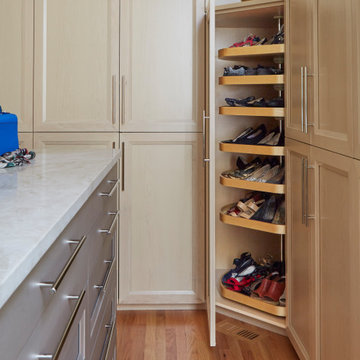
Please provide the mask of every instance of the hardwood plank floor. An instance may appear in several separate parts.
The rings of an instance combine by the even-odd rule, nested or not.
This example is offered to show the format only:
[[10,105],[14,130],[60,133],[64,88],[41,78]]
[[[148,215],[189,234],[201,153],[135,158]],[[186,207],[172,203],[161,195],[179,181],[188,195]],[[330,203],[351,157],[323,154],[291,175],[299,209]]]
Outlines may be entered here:
[[[217,348],[209,348],[207,317],[205,311],[119,311],[117,319],[117,360],[225,360],[297,360],[298,358],[289,341],[286,337],[256,327],[218,314],[217,319]],[[239,336],[241,329],[248,338]]]

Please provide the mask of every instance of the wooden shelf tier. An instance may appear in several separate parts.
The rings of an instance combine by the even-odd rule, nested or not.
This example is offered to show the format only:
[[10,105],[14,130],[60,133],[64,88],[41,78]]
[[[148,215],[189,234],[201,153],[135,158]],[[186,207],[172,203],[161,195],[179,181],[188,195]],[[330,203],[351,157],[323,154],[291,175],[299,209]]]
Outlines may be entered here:
[[248,190],[264,192],[278,194],[285,194],[285,185],[281,184],[261,183],[261,182],[241,180],[239,179],[233,179],[227,178],[223,176],[220,176],[220,183],[224,186],[235,188],[246,189]]
[[239,116],[274,117],[285,117],[285,109],[280,107],[276,108],[266,107],[238,107],[228,106],[224,106],[219,108],[219,115],[235,116]]
[[286,328],[285,318],[273,315],[270,313],[262,311],[258,308],[252,307],[236,301],[230,300],[222,296],[220,287],[222,275],[228,270],[221,269],[217,269],[216,272],[216,306],[223,309],[257,320],[261,321],[268,324],[284,329]]
[[245,145],[239,144],[225,143],[219,142],[219,150],[223,152],[237,153],[248,154],[260,155],[277,156],[285,156],[285,147],[281,146],[276,146],[254,145]]
[[239,217],[234,217],[230,215],[226,215],[225,212],[236,204],[232,204],[226,206],[221,209],[220,215],[220,219],[223,223],[235,226],[242,227],[265,232],[282,235],[286,235],[286,225],[279,225],[255,220],[247,219]]
[[278,306],[262,300],[258,299],[227,289],[220,281],[220,292],[222,296],[226,298],[231,300],[259,310],[277,316],[282,317],[286,317],[286,308],[282,306]]
[[284,54],[285,49],[284,44],[276,44],[272,45],[266,45],[252,46],[242,47],[226,48],[218,50],[218,58],[224,60],[229,60],[236,61],[243,60],[244,57],[263,56],[273,56],[280,55]]
[[242,76],[223,76],[219,78],[219,85],[267,85],[280,84],[284,84],[284,75],[246,75]]
[[216,27],[233,28],[272,28],[274,25],[274,16],[283,15],[284,11],[284,2],[280,0],[251,0],[249,1],[240,1],[226,5],[219,5],[215,7],[216,15],[215,17],[216,21]]

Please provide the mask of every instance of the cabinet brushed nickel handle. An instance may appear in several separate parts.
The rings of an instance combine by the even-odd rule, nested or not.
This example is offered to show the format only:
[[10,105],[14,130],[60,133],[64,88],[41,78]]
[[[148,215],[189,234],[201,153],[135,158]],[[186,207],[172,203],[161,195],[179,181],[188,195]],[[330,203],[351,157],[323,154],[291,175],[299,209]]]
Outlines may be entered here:
[[70,242],[72,243],[76,243],[78,244],[71,256],[58,276],[54,283],[50,283],[46,282],[37,284],[41,287],[50,287],[51,292],[55,294],[57,291],[62,282],[71,266],[76,257],[87,238],[88,237],[84,235],[81,239],[82,240],[75,241],[75,240]]
[[308,69],[306,65],[304,68],[304,122],[305,134],[308,134]]
[[113,336],[116,324],[116,319],[114,319],[112,324],[104,326],[108,328],[112,327],[109,335],[107,344],[106,349],[104,360],[108,360],[109,358],[110,346]]
[[305,160],[306,159],[302,158],[302,191],[301,200],[302,204],[301,211],[302,224],[306,223],[305,222],[304,220],[305,218],[305,207],[304,203],[305,203],[304,197],[305,189],[304,191],[305,177]]
[[118,218],[118,213],[120,212],[116,211],[118,212],[108,212],[108,215],[114,215],[114,218],[111,224],[109,229],[103,229],[97,230],[101,233],[111,234],[116,223]]
[[126,83],[126,77],[123,75],[121,79],[121,124],[125,124],[126,109],[126,105],[125,103],[126,99],[125,95]]
[[300,79],[301,87],[301,98],[300,100],[301,104],[300,108],[301,112],[301,131],[304,132],[304,67],[301,67],[300,71],[301,75]]
[[206,120],[210,119],[210,117],[206,116],[206,113],[204,109],[203,114],[203,122],[202,126],[203,138],[203,164],[210,162],[210,160],[207,156],[207,149],[206,132]]
[[[112,271],[115,261],[115,259],[112,259],[109,264],[108,268],[106,272],[105,277],[101,285],[94,285],[93,287],[96,289],[98,289],[104,292],[106,292],[110,277],[110,275]],[[108,263],[108,261],[104,261],[107,263]]]
[[309,211],[308,206],[309,208],[308,201],[308,195],[309,197],[308,190],[308,175],[309,169],[314,169],[315,167],[311,165],[309,167],[308,162],[308,160],[306,160],[306,197],[306,211],[305,218],[306,226],[308,226],[308,220],[314,220],[316,219],[315,215],[309,215]]
[[115,184],[109,193],[102,193],[104,192],[99,193],[99,196],[109,197],[113,197],[112,196],[117,188],[117,186],[119,182],[119,180],[109,180],[108,182],[111,183],[114,181],[115,181]]
[[53,355],[45,354],[47,355],[36,355],[35,358],[40,359],[48,359],[57,360],[65,343],[66,343],[67,337],[70,331],[77,314],[80,307],[85,294],[85,290],[82,290],[82,291],[78,297],[78,299],[74,309],[66,326],[61,338]]
[[112,78],[112,124],[116,124],[116,83],[117,83],[116,79],[116,75],[113,75]]
[[121,151],[122,157],[122,161],[121,168],[122,166],[121,173],[121,190],[124,191],[125,191],[125,144],[126,143],[122,142],[122,153]]

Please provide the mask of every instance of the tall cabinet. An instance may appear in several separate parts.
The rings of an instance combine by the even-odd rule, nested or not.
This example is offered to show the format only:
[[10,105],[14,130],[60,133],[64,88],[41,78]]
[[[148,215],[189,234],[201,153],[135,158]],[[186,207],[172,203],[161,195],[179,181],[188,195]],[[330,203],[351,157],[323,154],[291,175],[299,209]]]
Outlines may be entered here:
[[[287,122],[287,176],[292,180],[288,185],[288,239],[287,246],[289,287],[288,292],[288,333],[301,359],[318,360],[357,359],[359,351],[358,336],[360,332],[359,319],[356,303],[359,295],[359,286],[356,280],[360,272],[359,251],[359,200],[357,146],[358,116],[359,94],[359,78],[357,69],[359,65],[359,41],[356,29],[359,21],[359,5],[353,0],[337,1],[309,0],[305,2],[287,0],[288,30],[289,98],[289,116]],[[314,29],[311,41],[297,41],[298,31],[293,25],[303,21],[307,27]],[[302,6],[307,6],[306,17],[300,10]],[[334,285],[342,282],[340,292]],[[344,35],[349,41],[340,41]],[[299,56],[299,48],[305,56]],[[336,43],[336,50],[330,48]]]
[[195,308],[204,302],[204,246],[204,168],[202,163],[203,155],[203,129],[202,114],[204,109],[205,45],[204,0],[161,0],[157,1],[131,0],[121,0],[120,113],[120,145],[123,152],[122,165],[122,186],[120,194],[120,286],[119,309],[172,307],[177,309],[186,308]]

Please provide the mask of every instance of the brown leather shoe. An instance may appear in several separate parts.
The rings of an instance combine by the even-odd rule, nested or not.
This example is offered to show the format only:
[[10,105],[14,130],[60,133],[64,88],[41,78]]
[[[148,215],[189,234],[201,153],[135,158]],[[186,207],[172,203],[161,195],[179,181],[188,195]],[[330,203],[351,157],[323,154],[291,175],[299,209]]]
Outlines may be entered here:
[[[253,293],[261,298],[265,296],[274,280],[279,278],[279,273],[277,272],[273,272],[264,279],[263,280],[259,286],[253,291]],[[279,296],[280,297],[281,293]]]
[[282,278],[272,281],[267,291],[263,296],[265,298],[278,302],[280,297],[283,293],[285,288],[285,276],[280,277]]

